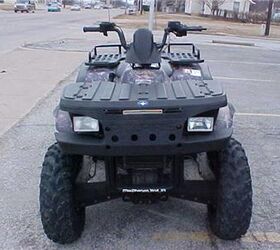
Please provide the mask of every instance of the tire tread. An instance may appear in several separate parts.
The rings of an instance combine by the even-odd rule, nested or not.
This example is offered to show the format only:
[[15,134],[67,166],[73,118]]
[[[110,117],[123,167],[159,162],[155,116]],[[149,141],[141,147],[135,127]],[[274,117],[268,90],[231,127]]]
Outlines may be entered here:
[[210,222],[210,226],[213,232],[219,237],[226,240],[233,240],[239,238],[246,233],[249,227],[252,213],[252,190],[250,170],[247,157],[241,144],[235,139],[231,138],[226,147],[218,153],[218,180],[217,201],[216,208],[208,208]]
[[81,160],[79,156],[68,155],[64,154],[57,143],[51,146],[46,153],[41,174],[40,191],[40,209],[41,219],[45,233],[49,238],[55,242],[62,244],[70,243],[79,238],[83,230],[85,221],[85,208],[81,208],[78,212],[74,202],[74,181],[78,168],[77,164],[79,159]]

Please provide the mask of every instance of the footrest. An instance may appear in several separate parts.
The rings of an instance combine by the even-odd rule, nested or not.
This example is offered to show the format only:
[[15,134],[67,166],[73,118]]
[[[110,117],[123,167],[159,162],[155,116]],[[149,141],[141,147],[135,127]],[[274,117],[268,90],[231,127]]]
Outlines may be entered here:
[[204,62],[204,60],[199,58],[193,54],[191,53],[183,53],[171,52],[169,53],[163,53],[162,56],[164,59],[168,59],[169,60],[171,64],[178,65],[186,65],[194,63],[200,63]]
[[94,57],[90,58],[89,62],[86,63],[86,65],[94,66],[99,67],[113,67],[117,66],[124,57],[120,54],[99,54]]

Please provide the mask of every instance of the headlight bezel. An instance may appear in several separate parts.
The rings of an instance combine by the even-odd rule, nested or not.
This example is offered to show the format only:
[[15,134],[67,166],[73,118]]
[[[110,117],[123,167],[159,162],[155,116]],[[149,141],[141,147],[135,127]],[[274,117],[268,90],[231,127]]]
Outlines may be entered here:
[[[74,116],[72,117],[73,131],[76,133],[99,133],[100,131],[100,125],[99,120],[89,116]],[[91,127],[89,124],[86,123],[89,123],[92,122],[92,123]],[[82,127],[83,125],[83,129]]]
[[[200,132],[204,133],[208,133],[213,132],[215,123],[215,121],[214,117],[210,116],[197,116],[193,117],[189,117],[187,120],[186,128],[188,133],[200,133]],[[201,124],[200,127],[198,124],[197,127],[199,128],[195,128],[195,124],[191,124],[193,123],[191,122]],[[210,125],[209,127],[206,125]],[[200,128],[203,127],[205,128]]]

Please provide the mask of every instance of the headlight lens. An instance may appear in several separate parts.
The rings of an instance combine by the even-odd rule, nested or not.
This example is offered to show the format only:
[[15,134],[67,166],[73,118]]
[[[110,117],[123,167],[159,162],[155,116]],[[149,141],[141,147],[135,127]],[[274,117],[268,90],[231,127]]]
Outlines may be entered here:
[[188,124],[187,128],[188,132],[209,132],[213,131],[214,118],[212,117],[191,117],[189,118],[188,119]]
[[85,116],[75,116],[74,118],[73,116],[74,131],[77,132],[98,132],[99,130],[99,121],[93,118]]

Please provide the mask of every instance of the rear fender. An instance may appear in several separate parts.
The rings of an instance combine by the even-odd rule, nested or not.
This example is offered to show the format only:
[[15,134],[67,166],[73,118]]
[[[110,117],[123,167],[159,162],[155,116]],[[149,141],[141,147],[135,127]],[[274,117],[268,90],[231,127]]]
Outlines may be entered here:
[[198,65],[201,71],[202,76],[204,80],[213,80],[208,64],[204,63],[202,63]]

